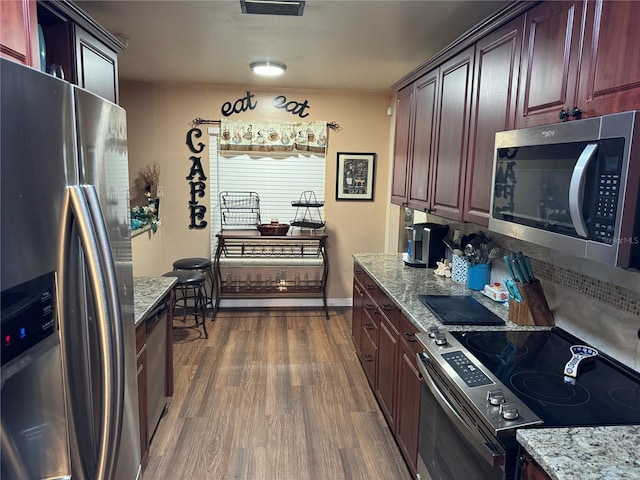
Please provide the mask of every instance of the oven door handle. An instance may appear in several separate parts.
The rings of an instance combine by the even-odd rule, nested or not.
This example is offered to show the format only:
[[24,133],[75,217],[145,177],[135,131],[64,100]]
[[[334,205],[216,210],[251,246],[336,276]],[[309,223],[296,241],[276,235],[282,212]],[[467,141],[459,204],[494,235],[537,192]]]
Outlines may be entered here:
[[574,168],[570,182],[569,197],[569,206],[571,219],[575,230],[580,237],[588,237],[587,227],[582,214],[582,210],[584,197],[584,192],[587,168],[597,152],[598,144],[587,144],[580,155]]
[[457,429],[489,464],[495,467],[504,465],[506,452],[501,448],[482,436],[468,425],[454,408],[435,383],[424,365],[421,354],[417,354],[418,362],[418,366],[421,372],[426,385],[433,394],[437,402],[442,406],[444,411],[454,424],[456,425]]

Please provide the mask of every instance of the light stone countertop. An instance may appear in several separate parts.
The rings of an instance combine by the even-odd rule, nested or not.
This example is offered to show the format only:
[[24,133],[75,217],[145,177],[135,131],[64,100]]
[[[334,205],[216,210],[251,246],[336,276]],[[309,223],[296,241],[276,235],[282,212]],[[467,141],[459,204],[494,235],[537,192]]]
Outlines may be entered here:
[[172,288],[177,281],[177,277],[133,277],[134,293],[134,309],[135,325],[137,326],[153,309]]
[[355,253],[353,257],[380,287],[385,294],[390,298],[419,330],[426,332],[430,326],[443,326],[431,312],[418,298],[418,294],[445,295],[470,295],[506,322],[504,326],[454,325],[447,325],[445,329],[453,331],[502,330],[515,330],[547,329],[551,327],[531,326],[521,326],[508,320],[508,307],[503,303],[493,301],[478,291],[470,290],[464,284],[458,283],[449,278],[436,276],[433,268],[417,268],[404,266],[402,253],[392,254]]
[[[640,479],[640,426],[612,427],[545,428],[517,430],[517,439],[553,480],[615,480]],[[402,254],[381,254],[355,253],[353,257],[416,327],[425,332],[429,326],[443,326],[418,298],[418,294],[451,295],[470,295],[506,321],[505,326],[446,326],[446,330],[515,330],[546,329],[550,327],[520,326],[508,320],[508,308],[502,304],[495,302],[480,293],[450,279],[434,275],[433,270],[408,267],[403,264]]]
[[640,426],[610,427],[585,427],[546,429],[526,429],[518,430],[516,436],[518,441],[553,480],[640,480]]

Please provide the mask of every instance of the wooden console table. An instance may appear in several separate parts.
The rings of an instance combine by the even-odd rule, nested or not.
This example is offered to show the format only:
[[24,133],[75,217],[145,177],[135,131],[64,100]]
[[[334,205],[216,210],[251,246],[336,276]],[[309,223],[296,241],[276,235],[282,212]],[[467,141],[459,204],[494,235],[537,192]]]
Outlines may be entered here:
[[216,235],[218,242],[213,265],[215,281],[215,301],[213,319],[216,316],[222,299],[257,298],[322,298],[326,317],[329,318],[326,295],[327,280],[329,268],[326,250],[327,234],[298,234],[282,236],[263,236],[256,230],[223,230]]

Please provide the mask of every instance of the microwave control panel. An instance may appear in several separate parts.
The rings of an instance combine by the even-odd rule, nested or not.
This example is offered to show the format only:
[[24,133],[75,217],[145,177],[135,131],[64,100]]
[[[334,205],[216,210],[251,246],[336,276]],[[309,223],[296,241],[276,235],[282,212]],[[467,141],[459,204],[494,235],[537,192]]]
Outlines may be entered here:
[[592,223],[591,236],[608,243],[612,243],[614,235],[616,216],[620,191],[620,184],[622,160],[618,155],[607,155],[606,151],[599,160],[598,164],[597,195],[595,205],[595,217]]

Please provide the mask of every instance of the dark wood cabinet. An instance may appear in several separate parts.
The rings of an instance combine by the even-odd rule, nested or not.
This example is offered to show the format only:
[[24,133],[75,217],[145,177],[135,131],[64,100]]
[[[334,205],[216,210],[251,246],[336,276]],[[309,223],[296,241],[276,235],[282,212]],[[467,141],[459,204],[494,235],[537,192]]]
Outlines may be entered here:
[[38,21],[42,27],[47,49],[47,67],[54,63],[61,66],[66,80],[82,87],[114,103],[118,103],[118,54],[125,49],[125,45],[98,24],[74,3],[67,1],[52,2],[48,1],[40,1],[37,5]]
[[391,429],[395,430],[396,406],[397,361],[398,357],[399,334],[396,325],[399,312],[396,306],[386,298],[383,293],[379,291],[378,310],[379,325],[378,342],[378,361],[375,391],[380,406]]
[[396,114],[394,152],[394,159],[392,179],[391,202],[403,206],[407,206],[407,191],[408,179],[411,174],[409,167],[409,162],[411,135],[413,104],[414,85],[412,84],[398,92],[396,102]]
[[373,390],[375,390],[376,384],[378,357],[378,333],[379,329],[378,322],[377,307],[370,297],[366,293],[364,297],[363,320],[363,326],[361,343],[362,353],[361,362],[367,378]]
[[[640,31],[637,27],[637,20],[640,16],[640,6],[639,2],[591,0],[585,1],[544,2],[526,13],[525,38],[522,60],[519,127],[542,125],[582,118],[593,117],[640,108]],[[579,115],[572,114],[575,107],[580,111]],[[561,118],[560,111],[566,112],[568,116]]]
[[413,132],[411,140],[412,147],[409,161],[411,166],[410,170],[407,205],[414,210],[430,211],[431,205],[432,176],[431,172],[435,150],[436,128],[438,124],[437,109],[437,99],[439,80],[439,69],[427,74],[416,82],[414,95],[415,101],[415,116]]
[[114,103],[118,101],[118,61],[116,52],[78,26],[75,26],[76,76],[78,85]]
[[522,457],[521,461],[522,467],[521,471],[520,480],[551,480],[550,476],[545,472],[542,468],[531,456],[528,452],[522,450]]
[[[395,304],[364,271],[356,262],[354,268],[354,295],[358,295],[362,294],[362,300],[354,296],[354,317],[358,315],[355,310],[360,310],[362,327],[360,335],[361,352],[359,356],[363,369],[388,424],[395,436],[401,451],[412,473],[416,474],[421,390],[421,379],[416,362],[416,354],[422,350],[415,337],[418,330],[401,312]],[[358,336],[352,332],[352,338],[358,352]]]
[[559,112],[565,108],[573,108],[576,104],[575,92],[578,65],[583,5],[583,1],[548,1],[542,3],[525,13],[525,41],[522,58],[522,67],[520,79],[520,114],[518,120],[518,128],[554,123],[560,121]]
[[640,109],[640,29],[638,25],[640,18],[640,1],[616,1],[592,0],[587,2],[581,64],[579,74],[577,106],[581,109],[583,117],[591,117],[623,111]]
[[143,320],[136,328],[136,352],[137,374],[138,398],[139,424],[141,455],[141,465],[146,465],[149,454],[149,435],[147,417],[148,417],[147,386],[147,367],[146,344],[146,325]]
[[362,327],[363,329],[362,322],[364,293],[362,285],[358,282],[354,275],[353,290],[352,321],[352,329],[351,333],[352,337],[352,341],[356,349],[357,356],[361,358],[362,349],[361,349]]
[[396,439],[406,461],[415,475],[417,467],[420,409],[422,386],[421,376],[417,367],[416,354],[423,351],[415,337],[417,330],[404,315],[400,315],[400,339],[398,349],[397,401],[396,427],[395,431]]
[[35,0],[16,0],[8,1],[0,1],[0,55],[26,65],[36,68],[40,68],[36,5]]
[[470,47],[444,63],[440,68],[439,115],[437,150],[434,156],[434,162],[432,180],[432,213],[454,220],[462,220],[467,151],[470,122],[474,55],[474,47]]
[[501,28],[478,41],[475,49],[473,98],[469,145],[469,153],[467,157],[463,220],[481,225],[488,226],[494,153],[495,133],[515,128],[518,81],[524,23],[524,16],[520,16]]

